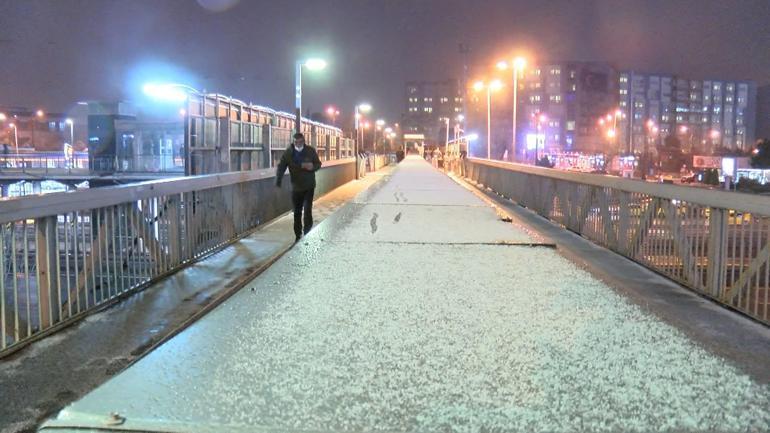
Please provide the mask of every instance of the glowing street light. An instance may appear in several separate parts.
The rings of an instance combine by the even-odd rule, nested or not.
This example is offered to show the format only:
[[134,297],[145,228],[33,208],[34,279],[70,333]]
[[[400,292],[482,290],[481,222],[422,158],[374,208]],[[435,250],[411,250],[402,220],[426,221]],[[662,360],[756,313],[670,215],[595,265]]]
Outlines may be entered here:
[[301,107],[302,93],[301,82],[302,68],[304,67],[311,71],[318,71],[326,68],[327,64],[325,60],[317,58],[311,58],[303,61],[297,61],[295,65],[295,116],[295,132],[301,132]]
[[491,159],[491,92],[498,90],[502,88],[502,82],[499,80],[494,80],[487,84],[483,81],[478,81],[474,83],[473,88],[474,90],[479,91],[486,89],[487,93],[487,159]]
[[188,92],[196,93],[200,93],[198,90],[187,85],[176,83],[146,83],[142,88],[144,94],[154,99],[163,101],[180,103],[188,100]]
[[720,137],[720,133],[718,130],[712,129],[709,133],[710,138],[713,140],[715,140],[719,138]]
[[607,137],[610,139],[614,139],[616,135],[616,131],[613,129],[611,129],[607,131]]
[[45,114],[43,110],[39,109],[36,111],[36,115],[39,119],[40,118],[44,117]]
[[326,69],[327,63],[324,59],[316,58],[312,58],[305,61],[303,66],[304,66],[309,70],[313,70],[313,71]]
[[340,112],[338,109],[333,106],[329,106],[326,110],[327,115],[331,118],[332,122],[332,125],[336,126],[336,119]]

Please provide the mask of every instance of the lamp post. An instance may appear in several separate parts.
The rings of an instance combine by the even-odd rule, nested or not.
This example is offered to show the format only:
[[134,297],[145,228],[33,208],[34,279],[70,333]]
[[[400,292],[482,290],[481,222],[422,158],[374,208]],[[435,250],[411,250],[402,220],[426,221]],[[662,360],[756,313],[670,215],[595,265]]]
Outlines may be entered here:
[[491,159],[491,92],[494,90],[498,90],[502,88],[502,84],[500,80],[494,80],[487,84],[482,81],[478,81],[473,85],[474,90],[479,91],[486,89],[487,97],[487,159]]
[[545,140],[546,134],[541,132],[544,124],[547,120],[547,116],[543,113],[536,115],[537,131],[538,131],[535,149],[535,164],[536,166],[539,159],[539,153],[541,137],[542,136],[543,147],[543,151],[545,151]]
[[31,120],[31,142],[33,149],[35,146],[35,133],[36,129],[37,119],[42,119],[45,115],[44,111],[40,109],[36,110],[35,115]]
[[372,148],[374,152],[376,152],[377,140],[377,131],[383,130],[382,129],[385,124],[385,120],[381,119],[377,119],[375,123],[375,127],[373,131],[373,144]]
[[302,68],[305,67],[309,70],[314,71],[323,69],[327,66],[327,62],[324,59],[312,58],[304,61],[297,61],[295,65],[295,108],[296,112],[295,125],[295,133],[301,133],[301,114],[302,104],[301,106],[302,93],[301,82]]
[[18,146],[18,142],[17,127],[15,123],[10,123],[8,128],[12,128],[14,132],[14,140],[16,153],[18,156],[19,151]]
[[[512,122],[512,146],[510,154],[512,159],[516,151],[517,131],[517,104],[518,82],[518,75],[523,70],[526,65],[526,60],[522,57],[516,57],[511,61],[510,66],[513,78],[513,93]],[[505,70],[509,67],[509,63],[506,61],[500,61],[497,65],[498,69]]]
[[65,123],[69,125],[70,129],[70,145],[74,147],[74,124],[73,119],[69,118],[65,119]]
[[360,103],[355,106],[354,113],[354,129],[355,131],[354,150],[356,157],[356,177],[358,178],[359,173],[358,172],[358,157],[360,149],[359,146],[359,131],[361,130],[361,135],[361,140],[363,140],[363,132],[361,128],[361,124],[360,120],[362,116],[362,113],[368,113],[372,108],[371,104],[365,103]]

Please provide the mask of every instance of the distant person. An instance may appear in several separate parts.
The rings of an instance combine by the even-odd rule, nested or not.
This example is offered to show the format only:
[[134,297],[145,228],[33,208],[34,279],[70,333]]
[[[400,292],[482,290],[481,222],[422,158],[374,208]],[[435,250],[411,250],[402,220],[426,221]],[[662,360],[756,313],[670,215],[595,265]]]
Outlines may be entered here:
[[[296,133],[293,137],[295,142],[284,151],[277,167],[276,180],[277,187],[281,187],[283,176],[288,166],[290,174],[292,189],[292,200],[293,206],[295,242],[299,241],[302,235],[308,233],[313,226],[312,207],[315,185],[316,187],[315,172],[321,168],[321,162],[315,149],[311,146],[305,144],[305,139],[303,133]],[[303,226],[303,211],[304,213],[304,229]]]

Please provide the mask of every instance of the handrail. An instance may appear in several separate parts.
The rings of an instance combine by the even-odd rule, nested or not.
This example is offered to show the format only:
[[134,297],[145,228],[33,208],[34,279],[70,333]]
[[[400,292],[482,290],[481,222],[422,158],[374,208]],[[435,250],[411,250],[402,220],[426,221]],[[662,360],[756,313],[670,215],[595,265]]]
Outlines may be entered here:
[[[17,197],[0,202],[0,224],[25,219],[30,219],[99,207],[111,206],[128,201],[145,199],[161,195],[169,195],[202,190],[269,178],[275,175],[275,168],[267,168],[257,170],[193,176],[145,181],[137,183],[74,191],[60,192],[42,195]],[[324,168],[354,162],[354,157],[323,162]]]
[[657,196],[663,198],[695,203],[706,206],[723,209],[734,209],[766,215],[770,215],[770,197],[738,192],[731,192],[715,189],[708,189],[689,186],[655,183],[607,175],[583,173],[576,173],[529,165],[476,158],[468,158],[472,162],[484,165],[506,169],[529,174],[594,186],[611,188],[634,193],[639,193]]

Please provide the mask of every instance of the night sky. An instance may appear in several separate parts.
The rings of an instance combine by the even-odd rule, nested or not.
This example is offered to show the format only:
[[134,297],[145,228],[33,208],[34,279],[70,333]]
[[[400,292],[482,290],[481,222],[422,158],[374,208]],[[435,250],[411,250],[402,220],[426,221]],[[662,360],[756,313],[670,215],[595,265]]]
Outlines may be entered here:
[[607,60],[624,69],[681,74],[695,78],[751,79],[760,84],[770,83],[770,0],[585,0],[560,1],[474,0],[378,0],[283,0],[271,1],[241,0],[225,11],[215,12],[200,5],[237,1],[233,0],[0,0],[0,105],[17,105],[67,111],[78,100],[132,99],[145,80],[175,81],[288,111],[293,105],[294,60],[316,52],[329,59],[331,67],[316,76],[305,75],[305,104],[316,112],[328,103],[339,105],[346,116],[356,101],[371,101],[379,115],[395,121],[403,110],[404,81],[415,79],[440,79],[460,76],[462,63],[457,43],[467,43],[471,48],[470,63],[478,68],[493,64],[502,54],[525,53],[532,59]]

